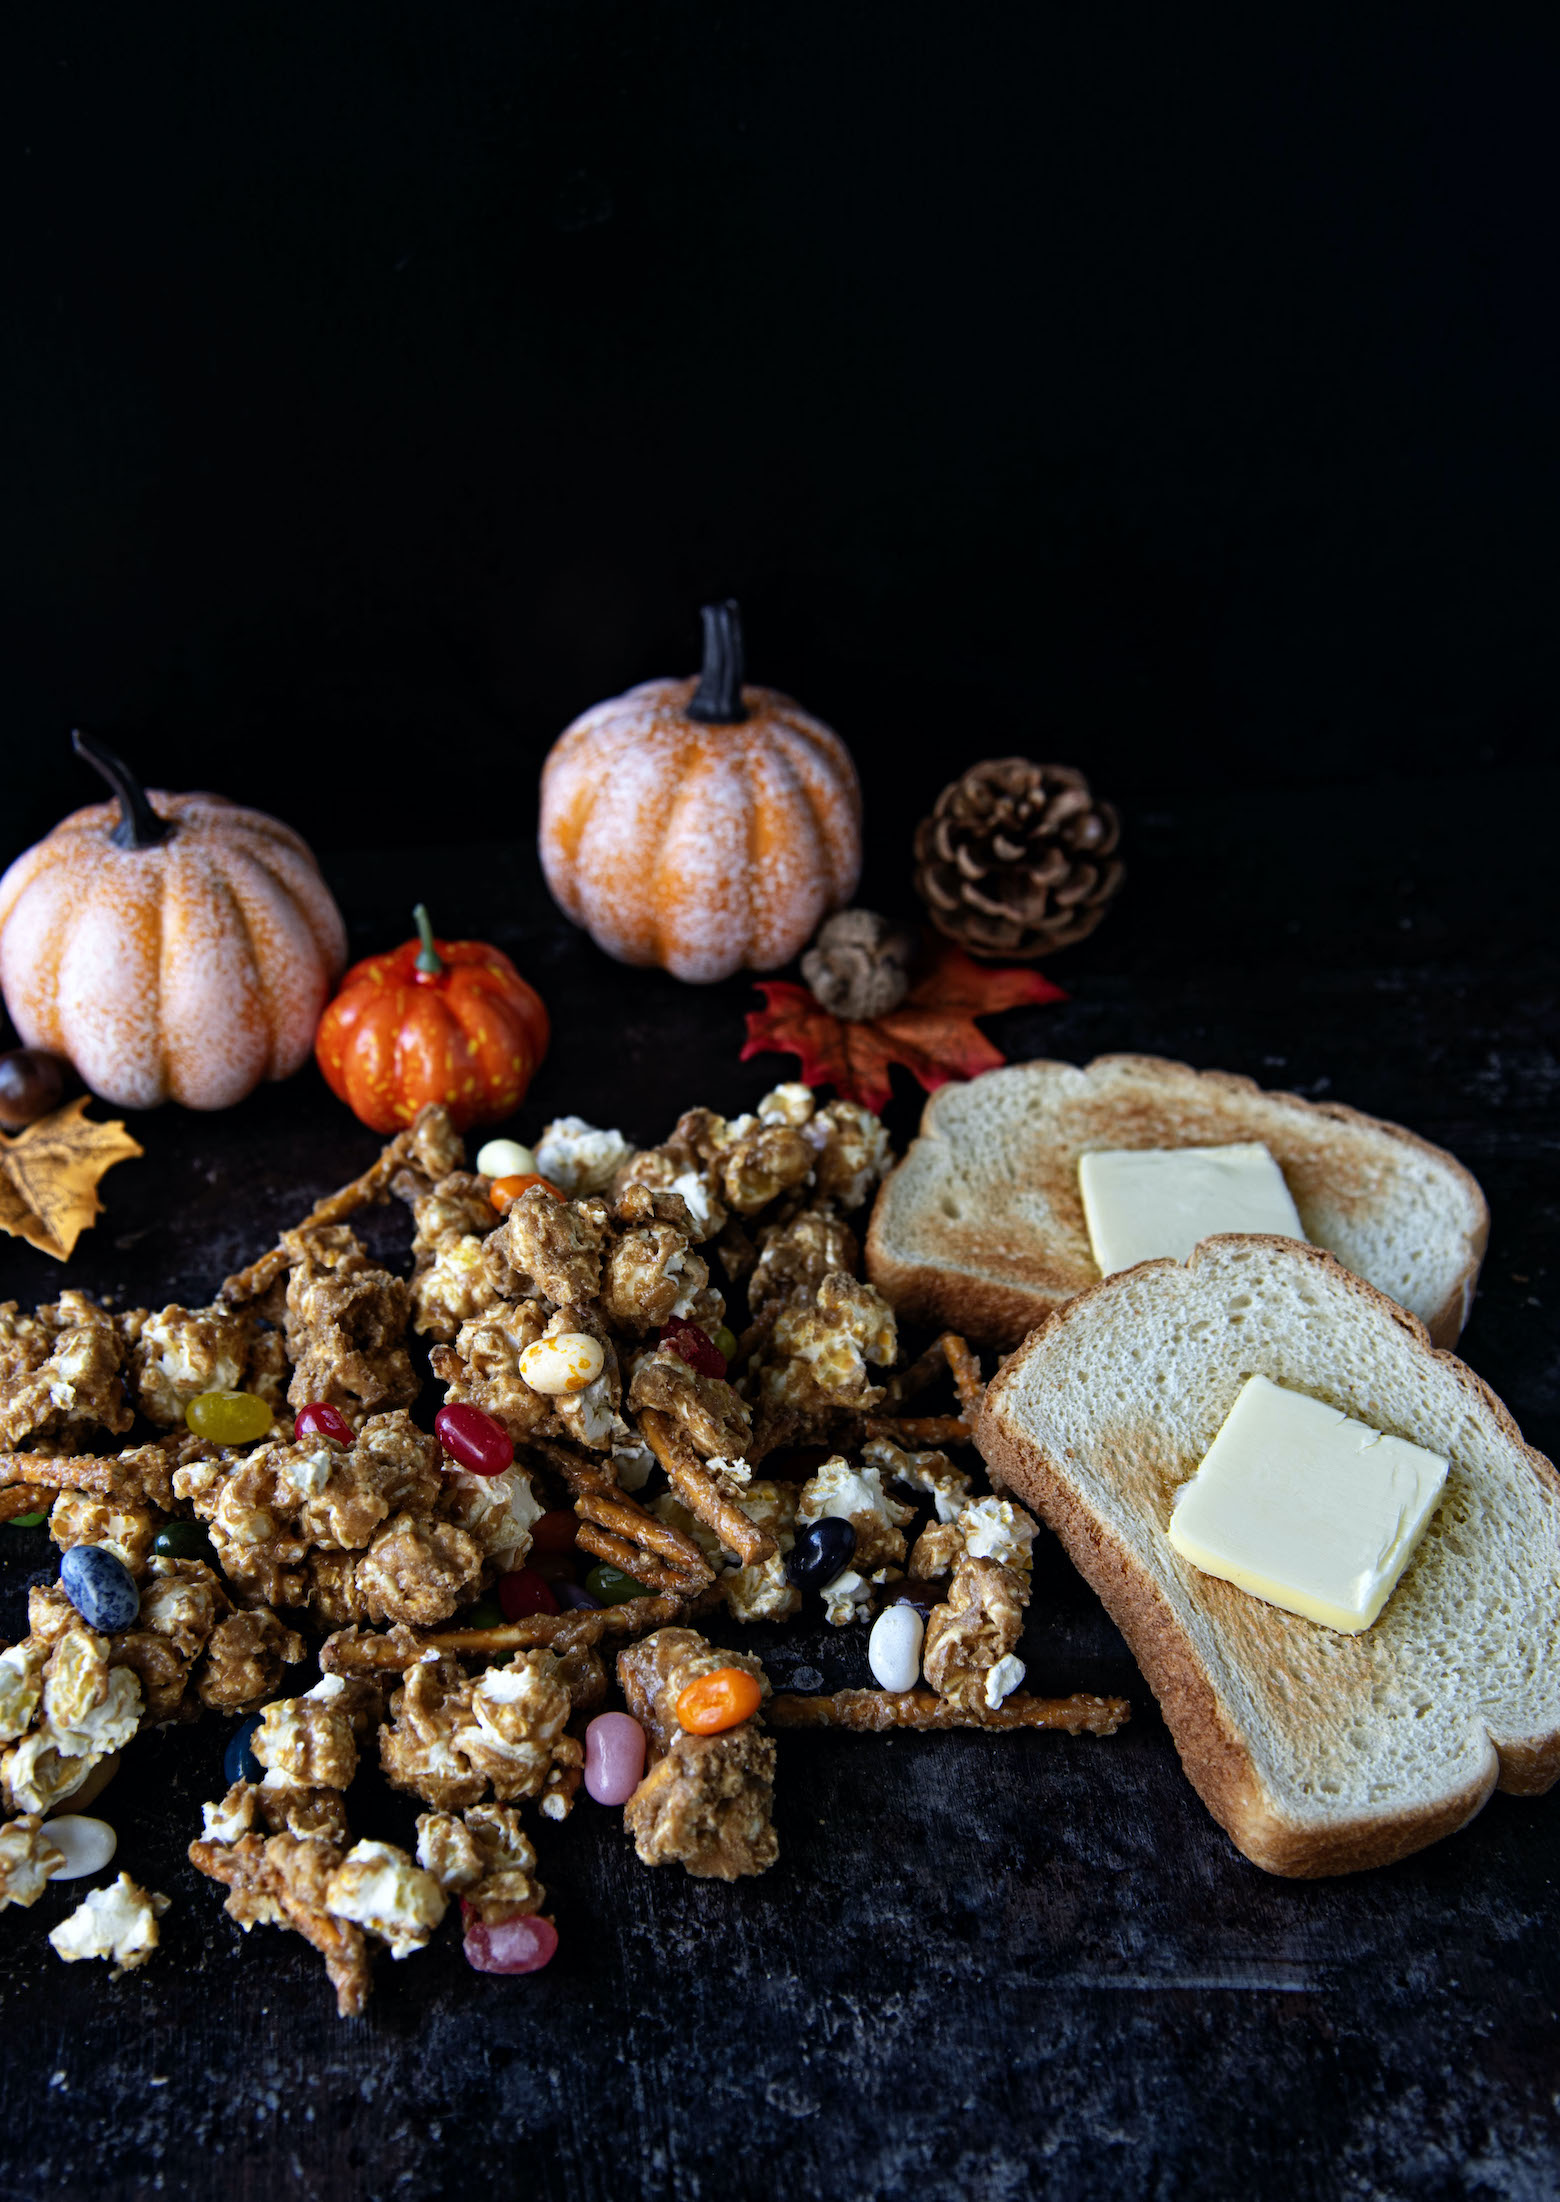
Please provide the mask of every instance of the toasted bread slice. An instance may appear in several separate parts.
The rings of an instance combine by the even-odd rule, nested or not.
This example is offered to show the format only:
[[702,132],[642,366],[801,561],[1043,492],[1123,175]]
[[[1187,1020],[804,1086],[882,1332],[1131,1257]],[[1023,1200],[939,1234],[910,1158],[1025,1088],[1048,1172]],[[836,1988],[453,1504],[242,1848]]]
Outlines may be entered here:
[[1307,1237],[1421,1319],[1437,1345],[1455,1345],[1468,1314],[1488,1235],[1488,1210],[1478,1182],[1453,1157],[1408,1131],[1346,1107],[1263,1090],[1248,1079],[1153,1057],[1115,1054],[1078,1067],[1048,1060],[1013,1066],[937,1090],[926,1105],[919,1136],[882,1189],[872,1216],[866,1253],[867,1274],[904,1317],[950,1325],[980,1342],[1012,1346],[1049,1311],[1098,1279],[1078,1186],[1078,1157],[1090,1149],[1214,1146],[1253,1141],[1265,1144],[1282,1168]]
[[[1473,1371],[1432,1345],[1421,1324],[1319,1249],[1280,1237],[1230,1236],[1203,1240],[1187,1264],[1152,1261],[1096,1284],[1050,1314],[1000,1370],[987,1392],[977,1440],[994,1473],[1048,1521],[1121,1630],[1162,1708],[1190,1780],[1244,1855],[1273,1873],[1312,1877],[1389,1863],[1463,1826],[1498,1786],[1522,1795],[1545,1791],[1560,1774],[1560,1480]],[[1174,1492],[1194,1473],[1247,1378],[1255,1372],[1449,1458],[1447,1485],[1422,1542],[1377,1621],[1360,1635],[1337,1634],[1200,1571],[1174,1551],[1166,1535]]]

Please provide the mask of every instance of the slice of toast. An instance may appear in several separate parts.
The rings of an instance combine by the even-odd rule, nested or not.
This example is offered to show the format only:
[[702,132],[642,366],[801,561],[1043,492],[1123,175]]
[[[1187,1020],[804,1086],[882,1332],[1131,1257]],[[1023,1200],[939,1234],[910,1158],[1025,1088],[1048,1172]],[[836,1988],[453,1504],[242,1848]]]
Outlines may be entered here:
[[[1475,1373],[1432,1345],[1422,1325],[1319,1249],[1278,1237],[1230,1236],[1203,1240],[1186,1265],[1155,1261],[1097,1283],[1051,1313],[1002,1367],[987,1392],[976,1441],[996,1476],[1049,1523],[1122,1632],[1161,1706],[1191,1783],[1239,1848],[1258,1865],[1281,1875],[1322,1876],[1392,1862],[1464,1825],[1497,1787],[1536,1795],[1560,1776],[1560,1480]],[[1360,1635],[1337,1634],[1200,1571],[1173,1550],[1166,1534],[1174,1493],[1194,1473],[1248,1376],[1259,1373],[1450,1460],[1438,1512],[1379,1618]]]
[[951,1326],[982,1343],[1012,1346],[1051,1309],[1098,1280],[1078,1186],[1078,1157],[1090,1149],[1215,1146],[1255,1141],[1266,1145],[1284,1172],[1307,1238],[1421,1318],[1437,1345],[1454,1345],[1466,1321],[1488,1236],[1488,1210],[1478,1182],[1452,1156],[1402,1128],[1342,1106],[1264,1090],[1249,1079],[1143,1055],[1100,1056],[1085,1068],[1042,1059],[939,1088],[925,1105],[920,1134],[882,1189],[871,1217],[866,1272],[903,1317]]

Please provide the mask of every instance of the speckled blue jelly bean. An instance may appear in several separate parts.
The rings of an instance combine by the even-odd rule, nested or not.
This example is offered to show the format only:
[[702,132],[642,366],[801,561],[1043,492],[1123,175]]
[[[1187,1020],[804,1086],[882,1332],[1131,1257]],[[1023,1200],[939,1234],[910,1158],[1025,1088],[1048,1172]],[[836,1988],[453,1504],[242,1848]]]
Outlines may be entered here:
[[856,1533],[850,1521],[841,1517],[826,1516],[797,1532],[795,1543],[786,1560],[786,1573],[791,1582],[804,1591],[819,1589],[830,1582],[849,1565],[855,1551]]
[[224,1756],[224,1774],[229,1785],[241,1780],[256,1783],[263,1781],[264,1769],[250,1748],[252,1738],[260,1725],[262,1716],[254,1714],[245,1719],[230,1738]]
[[124,1563],[108,1548],[82,1544],[66,1550],[60,1569],[60,1585],[89,1628],[105,1634],[129,1629],[139,1612],[140,1595],[134,1580]]

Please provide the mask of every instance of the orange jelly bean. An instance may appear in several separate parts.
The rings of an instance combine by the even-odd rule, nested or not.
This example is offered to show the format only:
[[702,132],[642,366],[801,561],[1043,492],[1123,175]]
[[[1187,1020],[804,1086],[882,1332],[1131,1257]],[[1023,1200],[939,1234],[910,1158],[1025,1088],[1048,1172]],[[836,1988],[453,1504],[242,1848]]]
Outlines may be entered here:
[[699,1734],[713,1734],[735,1727],[753,1716],[759,1708],[762,1693],[758,1680],[743,1669],[728,1666],[696,1678],[680,1694],[676,1703],[677,1719],[684,1730]]
[[540,1186],[556,1200],[563,1202],[567,1196],[543,1176],[536,1173],[503,1176],[493,1181],[489,1196],[491,1203],[501,1214],[506,1213],[516,1200],[532,1186]]

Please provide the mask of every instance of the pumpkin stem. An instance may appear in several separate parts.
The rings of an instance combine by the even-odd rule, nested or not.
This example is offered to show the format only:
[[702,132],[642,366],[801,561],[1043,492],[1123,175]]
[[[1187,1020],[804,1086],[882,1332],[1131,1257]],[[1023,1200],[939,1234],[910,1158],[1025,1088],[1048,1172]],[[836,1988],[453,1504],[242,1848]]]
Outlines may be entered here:
[[415,962],[415,969],[422,975],[435,976],[441,973],[445,967],[437,952],[430,919],[426,907],[420,904],[415,907],[413,914],[421,942],[421,947]]
[[703,662],[699,682],[688,706],[688,716],[705,724],[736,724],[749,716],[742,699],[744,648],[739,606],[730,598],[725,603],[702,606],[703,638]]
[[72,748],[101,774],[119,798],[121,816],[110,837],[113,845],[127,850],[152,847],[168,837],[172,827],[154,811],[141,784],[123,760],[78,729],[72,730]]

